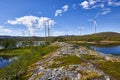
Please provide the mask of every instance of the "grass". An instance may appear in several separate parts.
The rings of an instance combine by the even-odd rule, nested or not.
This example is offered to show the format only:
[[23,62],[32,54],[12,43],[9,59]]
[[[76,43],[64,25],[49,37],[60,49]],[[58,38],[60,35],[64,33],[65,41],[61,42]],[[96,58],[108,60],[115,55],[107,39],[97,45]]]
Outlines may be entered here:
[[102,58],[98,56],[94,55],[85,54],[81,56],[88,60],[102,60]]
[[120,62],[115,62],[106,61],[99,63],[98,69],[99,68],[102,70],[107,74],[118,80],[120,80]]
[[[76,64],[80,64],[82,61],[80,58],[74,55],[69,55],[59,58],[57,58],[52,61],[56,62],[54,63],[49,67],[54,68],[65,66],[71,65],[72,63],[72,65]],[[57,62],[60,62],[60,64],[55,63]]]
[[[104,60],[100,57],[93,55],[89,55],[85,54],[87,55],[83,55],[85,59],[87,59],[89,62],[90,60],[94,61],[94,66],[95,64],[97,68],[100,69],[105,73],[109,75],[114,79],[114,78],[118,80],[120,80],[120,62],[116,62],[106,61]],[[102,61],[101,62],[101,60],[102,60]]]
[[8,66],[4,68],[0,69],[0,80],[21,80],[21,75],[22,77],[24,73],[25,74],[28,68],[28,66],[29,66],[41,59],[43,56],[59,48],[56,46],[38,46],[34,47],[36,46],[30,46],[32,47],[20,48],[22,49],[17,49],[6,51],[0,51],[0,55],[11,56],[18,56],[19,59],[14,62]]
[[93,71],[94,72],[90,72],[85,70],[86,71],[82,70],[77,72],[81,73],[83,76],[82,75],[81,80],[93,80],[95,78],[99,77],[100,75]]

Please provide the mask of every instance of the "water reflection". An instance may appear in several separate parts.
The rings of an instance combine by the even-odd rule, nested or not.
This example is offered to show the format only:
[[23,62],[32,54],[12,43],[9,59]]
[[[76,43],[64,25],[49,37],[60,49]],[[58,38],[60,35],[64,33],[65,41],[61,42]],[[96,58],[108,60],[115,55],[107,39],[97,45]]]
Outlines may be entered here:
[[96,50],[96,51],[108,54],[116,54],[120,55],[120,45],[114,46],[92,46],[94,45],[90,46],[90,48]]
[[18,59],[18,57],[6,58],[8,57],[0,57],[0,68],[2,68],[8,65],[14,61]]

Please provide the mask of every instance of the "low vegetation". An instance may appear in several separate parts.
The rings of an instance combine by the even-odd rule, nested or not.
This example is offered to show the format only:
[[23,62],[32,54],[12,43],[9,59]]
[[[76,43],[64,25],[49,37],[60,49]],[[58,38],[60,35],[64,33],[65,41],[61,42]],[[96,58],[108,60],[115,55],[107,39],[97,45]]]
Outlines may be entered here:
[[[57,67],[68,66],[68,65],[79,64],[83,61],[80,58],[74,55],[67,55],[63,57],[57,58],[53,60],[55,62],[50,66],[51,68],[57,68]],[[57,64],[59,62],[59,64]],[[56,63],[57,62],[57,63]]]
[[98,68],[99,68],[104,71],[104,72],[112,77],[111,79],[113,80],[118,79],[116,80],[120,80],[120,62],[116,62],[104,61],[105,62],[100,62]]
[[[100,57],[93,55],[83,55],[83,57],[87,60],[93,62],[93,63],[97,68],[102,70],[102,71],[112,77],[110,78],[114,80],[115,79],[119,80],[120,78],[120,70],[119,65],[120,67],[120,62],[113,62],[104,60]],[[91,60],[92,60],[93,61],[91,61]],[[101,62],[101,60],[102,60],[102,61]]]
[[57,49],[59,47],[55,46],[50,46],[46,45],[48,46],[35,46],[37,47],[33,46],[24,48],[17,49],[6,51],[2,51],[1,50],[0,55],[13,56],[17,56],[18,58],[18,60],[17,60],[8,66],[4,68],[0,69],[0,80],[20,80],[22,75],[24,75],[28,67],[29,66],[41,59],[42,57],[43,56]]

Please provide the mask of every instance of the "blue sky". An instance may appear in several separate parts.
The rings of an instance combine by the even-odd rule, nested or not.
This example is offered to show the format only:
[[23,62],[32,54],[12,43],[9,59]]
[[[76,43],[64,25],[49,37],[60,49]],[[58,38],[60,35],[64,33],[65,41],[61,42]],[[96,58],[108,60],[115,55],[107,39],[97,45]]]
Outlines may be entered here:
[[96,14],[97,16],[96,20],[97,22],[97,32],[105,32],[109,31],[116,32],[120,32],[120,1],[118,0],[1,0],[0,3],[0,35],[4,35],[21,36],[21,35],[28,36],[29,34],[32,36],[44,36],[44,27],[47,20],[51,21],[49,23],[51,26],[52,24],[51,31],[51,35],[55,36],[59,35],[63,35],[67,34],[72,35],[80,35],[80,28],[82,28],[82,35],[95,33],[94,32],[94,28],[93,21],[90,21],[90,20],[95,18]]

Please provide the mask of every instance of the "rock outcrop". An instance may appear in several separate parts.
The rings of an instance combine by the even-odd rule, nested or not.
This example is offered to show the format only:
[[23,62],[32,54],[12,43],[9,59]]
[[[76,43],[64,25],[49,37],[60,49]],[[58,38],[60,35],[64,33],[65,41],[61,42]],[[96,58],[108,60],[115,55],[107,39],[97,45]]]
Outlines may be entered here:
[[[110,80],[110,76],[104,73],[103,71],[96,67],[96,66],[95,62],[98,61],[102,61],[106,60],[111,61],[115,61],[119,62],[120,60],[119,58],[116,58],[110,55],[105,55],[92,50],[90,50],[86,48],[79,46],[75,45],[62,42],[55,42],[57,43],[53,43],[52,46],[56,46],[56,45],[61,47],[61,48],[54,52],[49,54],[49,55],[44,56],[41,60],[34,64],[34,68],[31,66],[28,71],[31,71],[32,73],[32,74],[29,78],[29,80],[84,80],[88,79],[95,80]],[[56,59],[62,58],[68,55],[74,55],[76,56],[82,60],[81,64],[69,64],[65,66],[61,66],[52,68],[51,66],[55,64],[57,65],[64,64],[64,61],[62,64],[62,61],[55,61],[55,59]],[[89,60],[89,57],[87,58],[84,57],[87,55],[95,56],[94,60]]]

